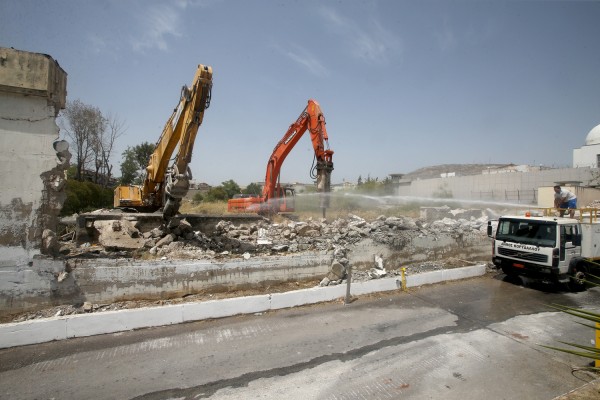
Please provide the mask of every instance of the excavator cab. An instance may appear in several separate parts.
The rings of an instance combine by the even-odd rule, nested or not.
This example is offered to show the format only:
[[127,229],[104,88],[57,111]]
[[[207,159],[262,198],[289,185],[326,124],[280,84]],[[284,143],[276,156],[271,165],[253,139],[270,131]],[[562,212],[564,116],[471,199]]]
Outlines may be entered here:
[[277,201],[277,207],[273,207],[280,213],[291,212],[295,212],[295,189],[291,187],[283,187],[278,186],[277,191],[277,198],[272,201]]

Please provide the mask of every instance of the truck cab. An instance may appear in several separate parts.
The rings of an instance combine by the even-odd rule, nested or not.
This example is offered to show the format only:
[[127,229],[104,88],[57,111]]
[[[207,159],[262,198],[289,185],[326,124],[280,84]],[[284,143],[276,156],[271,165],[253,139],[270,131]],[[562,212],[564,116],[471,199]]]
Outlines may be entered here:
[[497,227],[494,234],[493,221],[488,221],[488,236],[493,239],[492,260],[495,266],[502,269],[507,276],[526,276],[539,279],[546,279],[556,282],[567,283],[572,290],[582,290],[585,286],[585,279],[589,269],[593,266],[590,261],[599,257],[600,223],[584,223],[576,219],[553,217],[533,217],[528,215],[522,216],[513,215],[500,217],[497,221]]

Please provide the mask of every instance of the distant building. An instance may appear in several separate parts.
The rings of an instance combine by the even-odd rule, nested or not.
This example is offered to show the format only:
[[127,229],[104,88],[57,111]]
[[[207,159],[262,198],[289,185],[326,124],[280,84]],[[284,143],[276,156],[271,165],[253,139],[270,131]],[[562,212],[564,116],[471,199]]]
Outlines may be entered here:
[[580,168],[584,167],[597,168],[600,166],[600,125],[596,125],[588,134],[585,141],[585,145],[579,148],[573,150],[573,168]]
[[550,167],[546,167],[541,165],[539,166],[533,166],[524,164],[522,165],[516,165],[512,164],[507,166],[496,168],[489,168],[482,171],[482,175],[491,174],[511,173],[520,172],[530,172],[546,170],[551,169]]
[[405,186],[410,186],[411,184],[412,179],[410,179],[404,178],[405,174],[395,173],[391,174],[389,174],[391,180],[393,184],[394,184],[398,187]]
[[341,184],[331,184],[331,190],[334,192],[354,189],[356,186],[356,184],[344,180]]
[[190,190],[194,190],[201,193],[206,193],[212,189],[212,186],[206,183],[202,182],[197,182],[193,181],[191,182],[190,183]]

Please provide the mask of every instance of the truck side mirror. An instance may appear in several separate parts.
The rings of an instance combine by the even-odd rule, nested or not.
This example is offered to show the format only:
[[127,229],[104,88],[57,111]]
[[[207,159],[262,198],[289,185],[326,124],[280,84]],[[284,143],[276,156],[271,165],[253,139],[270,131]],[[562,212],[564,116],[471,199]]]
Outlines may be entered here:
[[488,221],[487,230],[487,236],[489,237],[493,237],[493,233],[491,221]]

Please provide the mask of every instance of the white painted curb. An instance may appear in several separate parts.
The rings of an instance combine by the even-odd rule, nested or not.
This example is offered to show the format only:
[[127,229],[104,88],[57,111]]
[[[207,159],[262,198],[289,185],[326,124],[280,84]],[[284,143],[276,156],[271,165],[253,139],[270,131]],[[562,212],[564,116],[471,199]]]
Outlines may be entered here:
[[[150,327],[176,324],[214,318],[219,318],[242,314],[249,314],[334,300],[346,296],[346,284],[337,286],[319,287],[282,293],[277,293],[196,303],[189,303],[156,307],[143,308],[48,318],[0,325],[0,348],[6,348],[72,338],[112,333]],[[407,287],[412,287],[452,280],[456,280],[485,275],[486,265],[475,266],[428,272],[415,275],[407,275],[406,279]],[[401,281],[399,277],[395,277],[352,283],[350,292],[353,296],[401,289]]]

